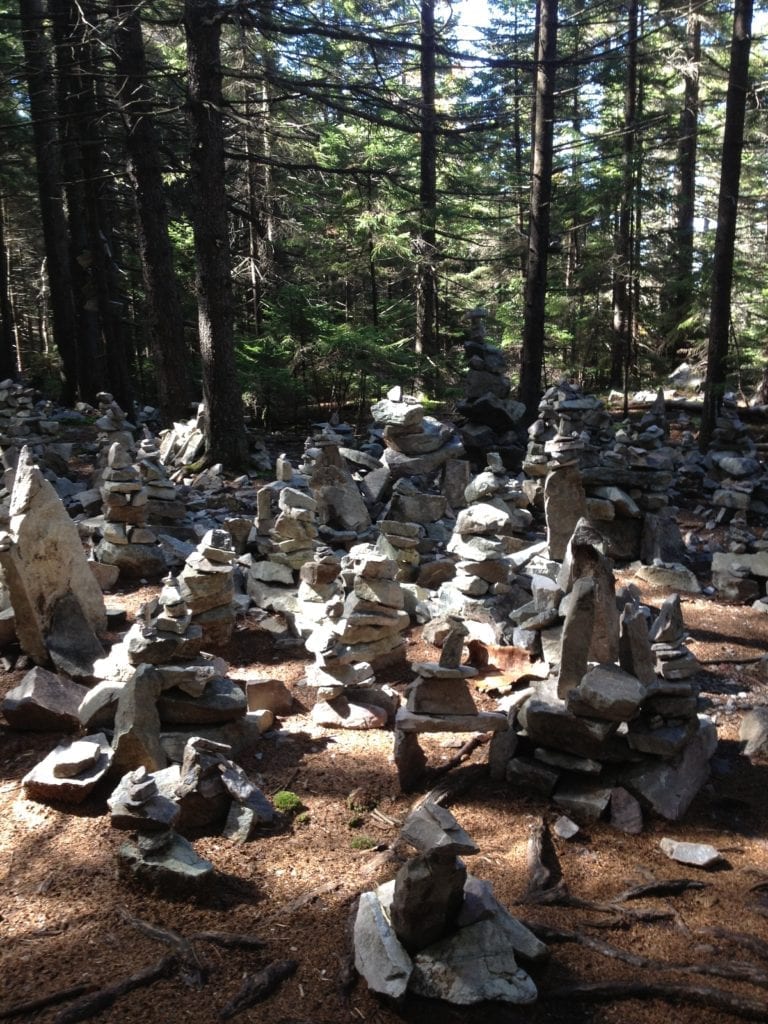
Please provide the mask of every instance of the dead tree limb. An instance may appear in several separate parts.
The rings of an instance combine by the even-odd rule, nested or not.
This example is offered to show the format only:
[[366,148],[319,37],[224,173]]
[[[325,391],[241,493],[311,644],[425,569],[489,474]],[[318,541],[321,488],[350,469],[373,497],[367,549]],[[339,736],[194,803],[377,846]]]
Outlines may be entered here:
[[547,926],[531,925],[531,929],[543,942],[573,942],[607,957],[625,962],[635,967],[649,968],[655,971],[669,971],[688,974],[699,974],[747,982],[759,987],[768,988],[768,975],[755,965],[743,962],[724,962],[689,964],[658,960],[630,952],[583,933],[567,930],[558,930]]
[[124,908],[119,908],[120,916],[135,929],[154,940],[170,946],[175,952],[179,959],[183,980],[188,986],[198,988],[203,986],[207,977],[207,968],[201,961],[191,942],[175,931],[157,926],[138,918],[134,917]]
[[168,956],[156,963],[119,981],[113,985],[86,996],[59,1012],[54,1019],[54,1024],[73,1024],[87,1019],[112,1006],[118,998],[138,988],[147,986],[164,977],[168,976],[178,968],[178,960],[176,956]]
[[77,998],[92,990],[94,985],[84,983],[54,992],[36,999],[20,1003],[0,1011],[0,1020],[4,1020],[38,1011],[57,1004]]
[[647,1000],[657,999],[678,1003],[682,1002],[730,1013],[744,1019],[764,1023],[766,1019],[765,1002],[745,999],[722,990],[702,986],[641,982],[634,981],[601,983],[587,983],[564,987],[540,993],[539,1002],[559,1001],[610,1002],[630,999]]
[[233,932],[211,931],[195,933],[189,937],[191,941],[209,942],[224,947],[239,948],[260,949],[266,947],[266,942],[255,936]]
[[664,880],[630,888],[614,897],[612,902],[620,902],[642,898],[653,897],[674,896],[691,889],[702,889],[706,887],[706,882],[682,878],[678,879]]
[[228,1020],[266,998],[287,978],[293,975],[299,965],[293,959],[273,962],[256,974],[247,979],[239,991],[228,1004],[219,1011],[219,1019]]

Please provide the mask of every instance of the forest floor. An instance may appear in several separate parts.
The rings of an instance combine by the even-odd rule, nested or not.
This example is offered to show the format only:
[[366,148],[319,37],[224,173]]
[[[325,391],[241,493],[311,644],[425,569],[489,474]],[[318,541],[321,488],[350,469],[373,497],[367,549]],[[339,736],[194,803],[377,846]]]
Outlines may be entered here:
[[[62,737],[13,731],[0,719],[0,1018],[43,1024],[83,1018],[65,1014],[75,997],[39,1009],[23,1005],[82,985],[87,992],[105,988],[154,966],[175,951],[137,926],[136,919],[190,939],[199,970],[175,971],[131,990],[89,1020],[114,1024],[213,1024],[247,978],[274,961],[294,960],[298,967],[267,1000],[237,1015],[236,1020],[293,1024],[344,1022],[451,1024],[619,1022],[654,1024],[673,1018],[679,1024],[727,1024],[744,1019],[768,1021],[768,764],[751,763],[741,754],[737,733],[745,709],[768,702],[768,675],[757,661],[768,649],[768,616],[709,597],[682,596],[690,647],[700,660],[702,700],[717,722],[720,740],[710,779],[680,823],[647,816],[643,833],[629,836],[602,822],[590,824],[572,841],[553,839],[568,897],[562,905],[526,903],[528,841],[537,821],[555,822],[557,808],[491,779],[481,769],[488,755],[484,744],[442,778],[452,785],[451,811],[480,848],[467,865],[474,874],[491,882],[498,899],[524,922],[561,932],[548,960],[529,968],[541,994],[538,1003],[524,1008],[494,1002],[467,1009],[409,996],[400,1007],[379,1000],[351,967],[350,919],[358,894],[391,877],[409,851],[397,842],[398,830],[419,794],[402,795],[393,761],[392,731],[332,732],[312,726],[306,689],[298,686],[308,658],[277,649],[270,634],[245,621],[223,651],[233,678],[278,677],[294,690],[296,714],[285,717],[240,764],[268,795],[287,788],[300,797],[306,811],[299,823],[287,818],[245,846],[208,834],[194,839],[196,851],[214,863],[219,879],[206,902],[189,902],[140,891],[117,875],[117,851],[128,835],[111,827],[104,788],[76,809],[26,801],[20,780]],[[719,869],[706,871],[675,864],[658,849],[663,836],[715,845],[724,857]],[[612,902],[630,887],[683,878],[697,883],[678,894]],[[423,740],[431,767],[445,766],[465,739],[442,735]],[[211,931],[240,933],[263,941],[262,949],[226,948],[195,935]],[[436,653],[415,627],[408,635],[408,659],[434,660]],[[152,587],[113,595],[133,612]],[[0,674],[0,697],[20,681],[23,671]],[[645,590],[643,598],[657,607],[665,595]],[[403,685],[410,680],[393,674],[386,681]],[[492,708],[492,698],[482,693],[477,702]],[[653,998],[655,986],[662,986],[668,998]]]

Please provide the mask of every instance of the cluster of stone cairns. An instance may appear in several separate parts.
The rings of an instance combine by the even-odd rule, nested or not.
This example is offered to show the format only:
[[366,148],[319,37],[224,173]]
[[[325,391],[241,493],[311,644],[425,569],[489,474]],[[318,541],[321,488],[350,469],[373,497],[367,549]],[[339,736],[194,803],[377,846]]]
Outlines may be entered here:
[[519,470],[524,451],[517,427],[525,412],[525,405],[510,398],[511,384],[506,374],[506,361],[502,350],[486,342],[486,309],[476,308],[466,313],[470,324],[469,339],[464,342],[464,349],[469,368],[464,382],[465,398],[457,404],[457,412],[463,418],[460,434],[465,449],[472,462],[482,467],[489,452],[498,453],[509,470]]
[[585,493],[586,513],[609,542],[613,557],[628,561],[634,559],[672,561],[682,547],[669,538],[668,511],[670,487],[682,455],[666,443],[665,430],[657,420],[663,416],[663,394],[659,403],[636,429],[626,425],[614,432],[611,418],[602,401],[565,380],[546,391],[541,401],[539,416],[529,429],[529,443],[523,468],[528,477],[541,483],[554,467],[570,465],[577,467]]
[[[170,475],[174,482],[180,482],[189,472],[189,467],[202,457],[205,449],[205,438],[203,426],[205,411],[202,401],[197,407],[195,415],[185,422],[175,421],[172,426],[160,432],[160,460],[164,466],[173,466]],[[261,439],[252,432],[249,435],[250,463],[253,470],[260,472],[269,472],[272,467],[272,461]]]
[[641,830],[643,805],[672,821],[681,817],[708,776],[708,764],[717,744],[716,725],[697,711],[697,689],[692,679],[700,667],[684,643],[685,631],[678,594],[669,597],[654,619],[630,587],[616,596],[612,568],[599,534],[583,519],[574,532],[558,577],[533,592],[544,595],[538,606],[552,611],[539,622],[549,621],[543,645],[553,670],[546,679],[535,683],[523,702],[510,711],[512,729],[493,739],[490,760],[492,774],[549,797],[566,811],[585,818],[596,818],[607,812],[616,826],[630,832]]
[[535,983],[515,958],[534,964],[548,957],[548,948],[497,901],[490,884],[470,874],[461,858],[478,853],[478,847],[449,811],[431,801],[425,801],[406,818],[400,837],[418,852],[402,866],[393,880],[361,895],[354,925],[355,966],[373,991],[397,1000],[409,993],[443,1000],[459,1005],[469,1005],[486,1000],[499,1000],[516,1004],[531,1004],[538,996]]
[[406,707],[398,709],[395,721],[395,740],[394,757],[401,787],[405,792],[413,789],[422,781],[426,760],[418,740],[419,733],[454,732],[499,732],[508,729],[507,716],[502,713],[478,711],[466,680],[477,674],[476,668],[462,664],[463,645],[469,631],[460,617],[448,617],[439,662],[413,662],[411,668],[417,677],[408,685]]
[[19,443],[30,444],[55,436],[59,432],[60,423],[49,414],[48,403],[39,401],[35,389],[10,379],[0,382],[0,448]]
[[101,489],[104,519],[102,537],[94,551],[95,560],[105,564],[116,566],[124,578],[155,578],[165,573],[166,565],[156,532],[147,527],[147,514],[148,494],[139,471],[134,464],[129,450],[119,441],[112,441],[107,452],[107,463],[102,473]]
[[[405,594],[396,579],[396,564],[374,549],[362,545],[355,549],[338,565],[337,577],[342,583],[345,576],[349,587],[334,591],[333,597],[325,605],[327,613],[306,640],[305,646],[315,659],[306,676],[307,685],[316,689],[317,702],[311,711],[314,723],[325,727],[374,728],[386,726],[399,702],[396,692],[376,684],[375,670],[400,663],[405,665],[403,632],[410,624],[410,617],[405,608]],[[316,564],[311,563],[302,569],[302,575]]]
[[230,639],[235,625],[237,608],[235,603],[234,570],[236,555],[231,534],[226,529],[212,529],[207,531],[194,550],[187,558],[178,578],[178,589],[189,609],[192,622],[202,630],[202,642],[207,646],[221,646]]

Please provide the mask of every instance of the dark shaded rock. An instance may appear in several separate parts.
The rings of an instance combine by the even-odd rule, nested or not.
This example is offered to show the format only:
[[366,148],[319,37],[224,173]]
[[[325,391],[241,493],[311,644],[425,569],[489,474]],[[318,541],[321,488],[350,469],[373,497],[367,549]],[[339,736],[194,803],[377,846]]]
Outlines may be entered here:
[[463,890],[467,875],[466,868],[453,854],[432,853],[416,857],[405,863],[396,876],[393,899],[390,910],[392,926],[399,940],[408,952],[413,953],[444,937],[458,917],[463,901]]
[[78,712],[79,705],[88,692],[87,688],[69,679],[52,673],[42,667],[35,667],[24,676],[19,684],[8,692],[2,703],[2,711],[9,725],[14,729],[34,731],[77,730],[81,724]]

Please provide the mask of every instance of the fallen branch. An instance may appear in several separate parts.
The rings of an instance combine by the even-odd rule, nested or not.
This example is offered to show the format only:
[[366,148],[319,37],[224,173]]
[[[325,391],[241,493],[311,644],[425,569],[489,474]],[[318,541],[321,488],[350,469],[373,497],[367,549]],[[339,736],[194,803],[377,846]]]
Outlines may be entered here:
[[265,918],[258,919],[260,924],[264,924],[269,923],[308,904],[321,895],[337,890],[342,885],[337,880],[330,880],[302,894],[290,902],[279,907],[277,911]]
[[54,1019],[54,1024],[73,1024],[87,1019],[112,1006],[118,998],[136,989],[150,985],[156,981],[173,973],[178,967],[178,960],[176,956],[169,956],[125,978],[111,986],[100,990],[79,1000],[75,1003],[59,1012]]
[[119,912],[121,917],[134,928],[154,940],[170,946],[178,956],[182,970],[183,981],[191,987],[201,988],[204,984],[207,976],[207,968],[200,960],[191,942],[177,932],[157,926],[138,918],[133,917],[125,908],[120,908]]
[[215,931],[197,932],[191,936],[191,941],[199,941],[208,942],[225,947],[260,949],[265,947],[266,942],[254,936],[240,933]]
[[532,931],[544,942],[573,942],[607,957],[625,962],[635,967],[649,968],[655,971],[670,971],[691,974],[701,974],[747,982],[762,988],[768,988],[768,975],[755,965],[741,962],[689,964],[658,960],[630,952],[583,933],[566,930],[561,930],[539,925],[529,925]]
[[756,1001],[742,998],[722,990],[701,986],[674,984],[664,984],[632,981],[622,982],[588,983],[564,987],[540,993],[539,1002],[574,1000],[578,1001],[609,1002],[632,999],[645,1000],[658,999],[676,1003],[683,1002],[730,1013],[748,1020],[764,1023],[766,1019],[765,1001]]
[[712,927],[699,930],[697,933],[707,935],[743,946],[762,958],[768,959],[768,942],[760,939],[754,936],[741,933],[737,933],[718,927]]
[[293,960],[273,961],[261,971],[246,980],[239,991],[228,1004],[219,1011],[219,1019],[228,1020],[266,998],[287,978],[295,972],[298,966],[297,962]]
[[40,997],[36,999],[17,1004],[7,1009],[0,1011],[0,1020],[4,1020],[34,1012],[81,996],[93,989],[92,984],[81,984]]
[[691,889],[704,889],[707,883],[700,881],[682,878],[678,879],[664,880],[634,887],[627,890],[614,897],[612,902],[620,902],[654,896],[674,896]]
[[456,754],[443,764],[430,770],[433,777],[439,778],[460,765],[470,756],[472,752],[480,746],[489,742],[492,734],[490,733],[476,734],[462,746]]

